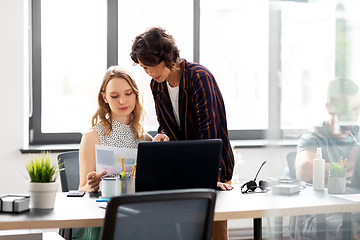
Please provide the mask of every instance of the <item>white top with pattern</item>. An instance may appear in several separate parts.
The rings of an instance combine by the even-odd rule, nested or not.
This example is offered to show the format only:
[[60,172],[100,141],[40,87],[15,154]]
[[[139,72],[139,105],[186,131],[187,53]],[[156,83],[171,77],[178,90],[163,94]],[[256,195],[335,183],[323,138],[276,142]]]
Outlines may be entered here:
[[107,146],[117,147],[122,148],[138,148],[139,141],[140,142],[145,141],[145,134],[143,138],[144,139],[139,139],[135,140],[135,138],[130,126],[131,125],[125,125],[113,119],[112,127],[112,131],[109,135],[105,135],[105,128],[101,122],[93,127],[97,132],[99,136],[100,140],[100,145]]

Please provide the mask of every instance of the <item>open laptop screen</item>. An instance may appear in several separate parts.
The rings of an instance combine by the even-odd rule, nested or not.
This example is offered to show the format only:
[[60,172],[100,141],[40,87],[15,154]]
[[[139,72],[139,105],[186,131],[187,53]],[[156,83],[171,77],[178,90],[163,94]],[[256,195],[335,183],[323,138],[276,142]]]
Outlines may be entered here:
[[221,159],[222,143],[222,139],[208,139],[204,140],[171,141],[165,142],[141,142],[138,147],[135,188],[135,192],[179,189],[200,188],[205,188],[216,189]]
[[352,176],[351,181],[350,187],[357,190],[360,190],[360,152],[358,149],[357,154],[354,167]]

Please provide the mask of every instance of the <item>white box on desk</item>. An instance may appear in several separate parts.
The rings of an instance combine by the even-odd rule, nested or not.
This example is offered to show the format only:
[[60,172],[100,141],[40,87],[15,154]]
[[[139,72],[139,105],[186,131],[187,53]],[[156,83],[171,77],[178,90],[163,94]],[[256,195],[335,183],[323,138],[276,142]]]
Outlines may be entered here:
[[30,198],[29,196],[13,195],[5,195],[0,197],[0,212],[22,212],[28,210],[29,210]]
[[43,238],[43,234],[41,230],[39,229],[21,229],[17,230],[1,230],[0,233],[0,240],[25,240],[23,239],[30,240],[42,240]]
[[276,195],[276,194],[283,195],[289,195],[297,193],[299,193],[300,190],[300,186],[296,184],[278,184],[272,187],[272,193]]

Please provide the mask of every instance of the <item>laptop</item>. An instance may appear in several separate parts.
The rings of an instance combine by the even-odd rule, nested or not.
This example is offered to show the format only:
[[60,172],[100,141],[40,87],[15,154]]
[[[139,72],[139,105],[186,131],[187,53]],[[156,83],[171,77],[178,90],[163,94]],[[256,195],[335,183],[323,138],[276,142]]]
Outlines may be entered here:
[[199,188],[207,188],[216,190],[219,172],[219,168],[221,163],[222,139],[207,139],[205,140],[167,141],[168,142],[141,142],[138,146],[135,188],[135,192],[182,189]]
[[356,158],[354,167],[352,176],[350,185],[350,189],[347,189],[347,191],[350,190],[350,193],[359,192],[360,192],[360,155],[360,150],[358,150]]

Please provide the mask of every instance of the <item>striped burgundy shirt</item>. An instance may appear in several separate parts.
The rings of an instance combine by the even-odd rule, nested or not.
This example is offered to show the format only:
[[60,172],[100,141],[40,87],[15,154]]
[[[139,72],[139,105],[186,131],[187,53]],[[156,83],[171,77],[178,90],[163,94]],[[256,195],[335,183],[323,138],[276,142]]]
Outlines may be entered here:
[[222,154],[220,181],[225,182],[231,180],[233,174],[234,162],[234,158],[228,135],[226,113],[222,95],[214,77],[209,70],[199,64],[188,62],[182,58],[181,67],[181,75],[179,87],[179,106],[180,128],[177,126],[171,101],[165,81],[161,83],[157,82],[153,79],[150,84],[155,103],[156,112],[159,124],[158,132],[165,134],[172,140],[186,140],[209,139],[222,139],[223,143]]

